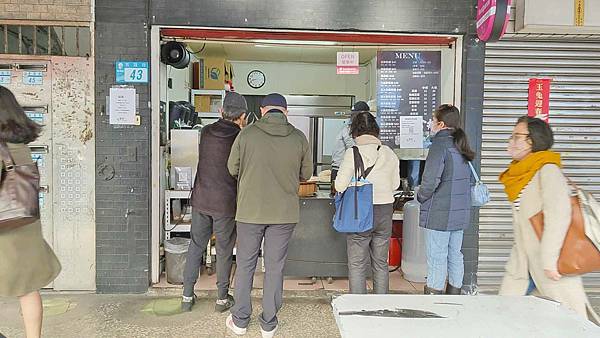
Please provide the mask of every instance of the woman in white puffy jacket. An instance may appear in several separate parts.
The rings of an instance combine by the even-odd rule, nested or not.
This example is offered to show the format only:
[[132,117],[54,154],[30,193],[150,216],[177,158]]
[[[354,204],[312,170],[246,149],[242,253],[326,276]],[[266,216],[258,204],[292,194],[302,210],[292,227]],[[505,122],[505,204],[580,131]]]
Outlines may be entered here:
[[[400,186],[399,160],[395,153],[387,146],[383,145],[379,139],[380,129],[374,116],[368,112],[358,113],[353,119],[350,128],[351,134],[354,138],[364,164],[365,169],[372,167],[367,179],[373,186],[373,230],[361,233],[347,233],[347,244],[350,293],[363,294],[367,292],[366,282],[368,265],[372,267],[374,292],[378,294],[389,293],[389,273],[387,259],[392,226],[394,191]],[[348,187],[354,175],[354,153],[352,147],[346,151],[335,181],[335,187],[338,192],[344,192]]]

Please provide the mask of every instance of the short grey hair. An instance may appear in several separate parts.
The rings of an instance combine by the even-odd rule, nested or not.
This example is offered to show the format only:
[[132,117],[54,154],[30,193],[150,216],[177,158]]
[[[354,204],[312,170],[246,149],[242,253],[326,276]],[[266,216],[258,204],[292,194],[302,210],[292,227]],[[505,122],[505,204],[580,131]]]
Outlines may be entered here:
[[236,109],[225,109],[229,107],[224,107],[223,110],[222,117],[227,120],[234,121],[236,121],[241,118],[241,116],[247,112],[246,110]]

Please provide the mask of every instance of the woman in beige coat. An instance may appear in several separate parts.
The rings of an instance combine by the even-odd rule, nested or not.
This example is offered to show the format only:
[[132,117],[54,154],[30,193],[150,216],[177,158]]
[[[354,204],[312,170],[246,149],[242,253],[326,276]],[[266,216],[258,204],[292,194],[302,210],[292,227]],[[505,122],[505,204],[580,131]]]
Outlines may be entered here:
[[[369,231],[357,233],[347,233],[347,248],[350,294],[367,294],[367,277],[371,272],[373,277],[373,291],[377,294],[385,294],[389,292],[389,269],[387,260],[392,227],[394,192],[400,185],[399,160],[393,151],[379,140],[380,130],[375,117],[369,112],[360,112],[355,115],[351,123],[350,130],[351,134],[354,139],[365,168],[372,168],[366,179],[373,184],[373,228]],[[350,147],[345,153],[335,181],[335,189],[341,193],[347,190],[355,178],[354,157],[354,150]]]
[[[561,276],[558,272],[558,259],[571,219],[570,188],[561,169],[560,155],[549,150],[554,143],[553,134],[548,124],[539,119],[525,116],[519,119],[510,138],[508,150],[513,160],[509,167],[500,177],[513,208],[514,243],[500,291],[500,295],[526,295],[536,289],[543,297],[547,297],[563,304],[594,321],[599,322],[588,301],[580,276]],[[540,212],[544,213],[544,231],[540,242],[537,237],[529,219]]]
[[[0,296],[19,297],[27,338],[36,338],[41,336],[43,308],[39,290],[53,281],[60,272],[61,267],[54,253],[42,236],[41,224],[39,220],[30,224],[9,230],[0,231]],[[10,91],[4,87],[0,86],[0,143],[6,144],[10,156],[16,166],[32,163],[31,153],[26,144],[35,140],[40,132],[40,127],[28,118]],[[4,172],[9,159],[0,157],[0,173]],[[5,210],[6,205],[0,205],[0,210]]]

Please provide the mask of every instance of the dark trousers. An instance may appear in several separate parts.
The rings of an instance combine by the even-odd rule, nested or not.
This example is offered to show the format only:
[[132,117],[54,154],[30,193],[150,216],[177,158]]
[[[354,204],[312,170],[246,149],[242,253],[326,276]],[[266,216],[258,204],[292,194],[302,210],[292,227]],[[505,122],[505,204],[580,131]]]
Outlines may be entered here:
[[387,258],[388,258],[389,242],[392,231],[393,204],[386,204],[384,205],[375,205],[373,210],[374,218],[373,229],[369,231],[361,233],[352,233],[347,235],[347,246],[349,277],[349,283],[350,293],[355,294],[363,294],[367,293],[366,281],[368,273],[368,267],[371,267],[373,276],[374,292],[377,294],[386,294],[389,290],[389,274]]
[[191,242],[188,251],[186,263],[184,271],[184,296],[191,297],[194,291],[194,286],[198,278],[203,256],[213,232],[216,238],[216,249],[217,259],[216,266],[218,295],[218,299],[226,299],[229,291],[229,283],[232,267],[233,251],[236,240],[236,225],[233,217],[214,217],[197,212],[193,212],[192,218],[191,235]]
[[238,241],[236,261],[235,286],[235,304],[231,311],[235,325],[242,328],[248,327],[252,312],[251,295],[252,285],[261,243],[264,237],[263,255],[265,266],[262,306],[262,313],[259,317],[259,321],[263,330],[271,331],[278,325],[277,314],[282,305],[283,283],[283,271],[288,249],[288,245],[296,224],[277,224],[267,225],[242,223],[238,222],[237,228],[238,236]]

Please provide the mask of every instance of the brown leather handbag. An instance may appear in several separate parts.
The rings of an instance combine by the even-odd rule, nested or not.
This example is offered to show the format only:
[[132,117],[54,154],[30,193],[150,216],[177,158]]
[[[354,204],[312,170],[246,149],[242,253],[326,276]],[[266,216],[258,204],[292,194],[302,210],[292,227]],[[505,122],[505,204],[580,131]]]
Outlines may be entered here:
[[40,179],[37,164],[33,163],[21,165],[16,165],[5,143],[0,143],[0,158],[4,164],[0,176],[0,232],[20,227],[34,222],[39,220],[39,185]]
[[[586,235],[584,225],[584,220],[580,203],[578,196],[572,196],[571,201],[572,211],[571,222],[561,250],[558,262],[558,272],[562,275],[580,275],[591,272],[600,271],[600,251]],[[541,240],[544,227],[544,217],[543,212],[540,212],[529,219],[539,240]]]

